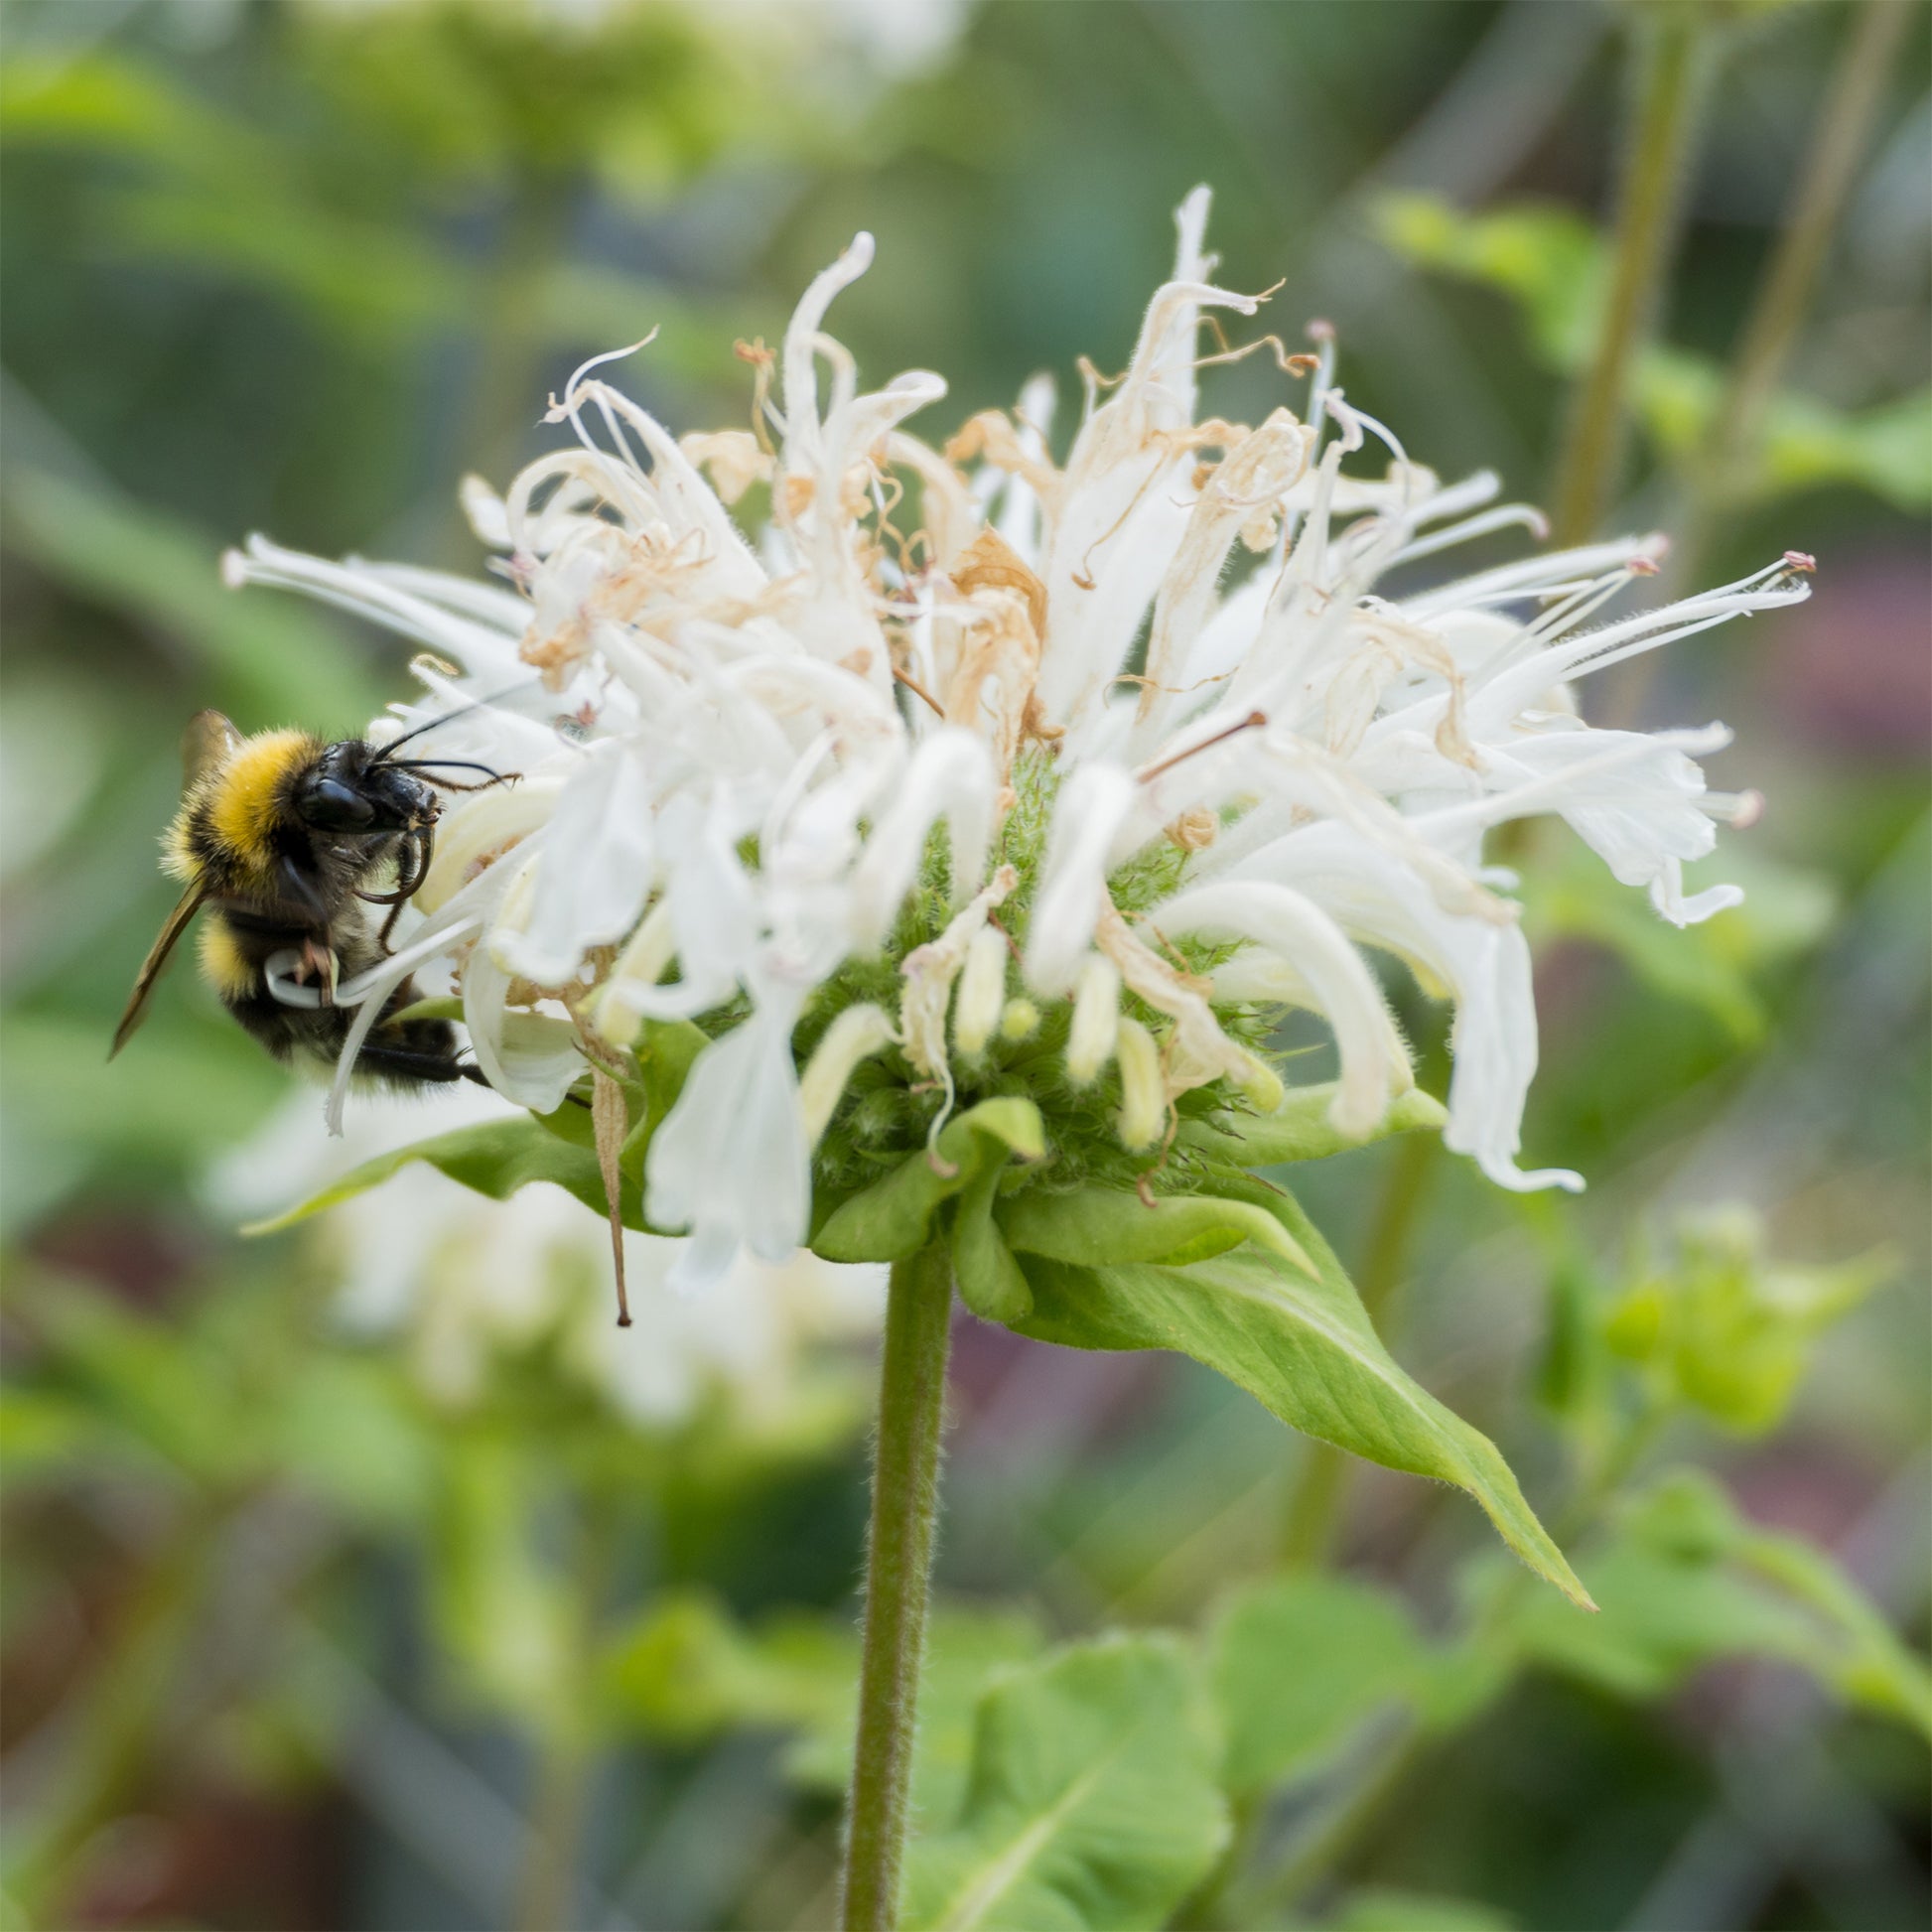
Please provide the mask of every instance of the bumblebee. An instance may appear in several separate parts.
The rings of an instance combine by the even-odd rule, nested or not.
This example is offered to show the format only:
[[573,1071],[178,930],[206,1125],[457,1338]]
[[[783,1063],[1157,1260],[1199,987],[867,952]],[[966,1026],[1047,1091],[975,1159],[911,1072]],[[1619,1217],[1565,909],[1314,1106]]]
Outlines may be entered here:
[[[445,788],[474,791],[506,777],[466,761],[399,758],[423,727],[379,749],[359,739],[329,743],[299,730],[272,730],[244,738],[224,716],[206,710],[191,721],[183,741],[185,784],[181,807],[164,838],[164,868],[187,888],[142,965],[109,1053],[114,1057],[141,1023],[170,954],[197,913],[205,913],[199,944],[201,968],[229,1013],[280,1061],[309,1057],[336,1064],[355,1014],[335,1001],[336,986],[389,957],[389,936],[402,907],[428,877],[440,802],[425,773],[460,769],[485,772],[484,785],[436,779]],[[400,1089],[483,1076],[458,1057],[457,1036],[447,1020],[399,1017],[418,997],[407,977],[391,993],[357,1053],[354,1072]],[[271,990],[270,977],[314,989],[314,1005],[288,1004]],[[378,925],[368,908],[389,907]]]

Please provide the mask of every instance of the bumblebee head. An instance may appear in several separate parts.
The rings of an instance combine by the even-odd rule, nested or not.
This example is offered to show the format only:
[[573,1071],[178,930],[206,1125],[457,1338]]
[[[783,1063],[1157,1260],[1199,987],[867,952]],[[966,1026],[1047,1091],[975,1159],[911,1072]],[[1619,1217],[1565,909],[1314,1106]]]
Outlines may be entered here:
[[333,834],[375,835],[423,830],[436,822],[441,804],[431,787],[415,774],[385,760],[373,747],[358,739],[328,745],[317,759],[297,778],[289,800],[295,815],[312,830]]

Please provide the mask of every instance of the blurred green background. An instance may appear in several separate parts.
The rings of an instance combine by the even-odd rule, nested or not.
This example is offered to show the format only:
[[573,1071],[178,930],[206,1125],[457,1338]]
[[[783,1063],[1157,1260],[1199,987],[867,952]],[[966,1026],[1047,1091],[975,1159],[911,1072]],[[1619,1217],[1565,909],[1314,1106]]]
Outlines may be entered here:
[[[826,1923],[864,1481],[865,1320],[810,1312],[756,1374],[701,1337],[665,1341],[669,1393],[617,1389],[581,1341],[600,1233],[538,1240],[547,1286],[527,1308],[435,1238],[378,1295],[361,1277],[427,1219],[458,1244],[465,1208],[426,1190],[359,1232],[235,1238],[287,1083],[183,970],[124,1058],[102,1059],[132,973],[174,897],[153,863],[192,710],[350,734],[404,685],[405,651],[318,608],[221,590],[217,554],[254,528],[301,548],[475,567],[453,485],[536,455],[543,399],[584,355],[662,331],[621,379],[678,432],[745,422],[751,383],[733,341],[776,338],[803,283],[864,226],[880,252],[835,323],[871,379],[919,365],[948,375],[947,423],[1011,400],[1035,368],[1121,367],[1188,187],[1212,183],[1224,283],[1279,291],[1268,326],[1336,325],[1348,393],[1446,476],[1493,466],[1513,495],[1544,495],[1594,325],[1639,8],[1578,0],[1035,1],[12,0],[0,64],[5,975],[6,1548],[1,1724],[15,1922],[51,1925],[775,1927]],[[1776,1434],[1679,1438],[1725,1478],[1748,1518],[1827,1548],[1921,1650],[1928,1616],[1928,1080],[1932,129],[1927,9],[1908,3],[1745,489],[1717,499],[1699,460],[1860,6],[1696,6],[1704,86],[1677,242],[1611,520],[1687,530],[1675,569],[1723,582],[1796,547],[1820,559],[1812,603],[1704,635],[1593,684],[1592,715],[1736,728],[1713,777],[1770,800],[1721,856],[1751,901],[1689,934],[1669,932],[1549,838],[1522,854],[1545,1033],[1526,1153],[1591,1176],[1574,1208],[1514,1201],[1398,1144],[1325,1163],[1297,1185],[1360,1280],[1381,1272],[1404,1362],[1500,1441],[1541,1505],[1561,1486],[1565,1310],[1641,1272],[1682,1210],[1747,1203],[1777,1256],[1826,1263],[1889,1246],[1888,1282],[1831,1332]],[[1635,1688],[1581,1669],[1535,1671],[1454,1736],[1297,1910],[1353,1927],[1907,1927],[1926,1912],[1925,1748],[1775,1661],[1700,1663],[1715,1642]],[[1075,1356],[969,1323],[960,1335],[941,1582],[963,1620],[934,1692],[966,1710],[980,1663],[1120,1623],[1196,1627],[1225,1588],[1276,1564],[1308,1460],[1249,1400],[1176,1359]],[[1479,1520],[1424,1483],[1361,1469],[1349,1476],[1337,1555],[1443,1627]],[[1270,395],[1266,357],[1210,374],[1209,408],[1240,418]],[[1409,1249],[1375,1257],[1378,1202],[1427,1190]]]

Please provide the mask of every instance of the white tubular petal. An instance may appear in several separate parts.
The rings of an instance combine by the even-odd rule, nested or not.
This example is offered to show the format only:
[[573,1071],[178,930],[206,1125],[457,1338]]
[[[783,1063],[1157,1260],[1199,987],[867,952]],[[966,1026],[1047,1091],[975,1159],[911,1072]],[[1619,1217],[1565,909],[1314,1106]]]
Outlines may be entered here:
[[1152,743],[1152,734],[1186,696],[1179,687],[1181,670],[1214,608],[1221,570],[1241,531],[1260,507],[1272,506],[1307,468],[1313,435],[1285,410],[1279,410],[1225,454],[1199,494],[1157,596],[1139,708],[1144,733],[1136,748],[1144,754]]
[[1066,1066],[1069,1079],[1078,1087],[1090,1084],[1114,1055],[1118,1031],[1121,981],[1118,969],[1107,959],[1095,954],[1081,967],[1075,989],[1066,1051]]
[[818,336],[830,304],[840,292],[864,275],[872,264],[875,243],[870,233],[861,231],[838,260],[815,277],[795,310],[785,333],[782,353],[783,404],[786,418],[785,471],[796,472],[810,468],[818,447],[819,423],[815,359]]
[[1515,1167],[1523,1108],[1538,1060],[1537,1030],[1529,950],[1519,925],[1446,909],[1428,886],[1402,862],[1342,825],[1312,824],[1245,862],[1311,897],[1356,942],[1384,947],[1418,968],[1456,1003],[1451,1041],[1453,1064],[1445,1141],[1452,1150],[1473,1155],[1490,1177],[1511,1188],[1582,1187],[1579,1176],[1556,1169],[1525,1175]]
[[1703,593],[1595,628],[1562,635],[1542,649],[1506,667],[1481,687],[1481,702],[1492,715],[1509,715],[1534,702],[1541,693],[1563,680],[1589,674],[1739,617],[1802,603],[1811,596],[1808,581],[1774,567],[1728,586]]
[[1686,897],[1683,893],[1681,861],[1672,858],[1665,861],[1649,885],[1649,893],[1653,905],[1662,916],[1679,927],[1691,926],[1742,903],[1745,896],[1742,888],[1729,884],[1718,885]]
[[608,741],[592,747],[558,797],[537,865],[534,888],[522,932],[503,937],[503,963],[541,986],[558,986],[575,973],[589,948],[614,942],[633,926],[653,882],[656,858],[650,785],[644,761],[632,745]]
[[958,902],[978,890],[991,831],[995,775],[987,749],[977,737],[963,730],[942,727],[923,740],[910,759],[895,798],[876,825],[853,876],[853,921],[856,946],[864,950],[883,944],[922,862],[928,834],[940,817],[946,817],[951,838],[953,898]]
[[1118,1128],[1123,1145],[1134,1152],[1151,1146],[1161,1137],[1166,1125],[1167,1104],[1159,1045],[1150,1032],[1134,1019],[1121,1015],[1117,1025],[1115,1050],[1120,1064],[1123,1096]]
[[837,1016],[814,1050],[801,1076],[799,1094],[803,1131],[808,1148],[816,1148],[844,1092],[854,1068],[897,1038],[891,1016],[877,1005],[863,1004],[847,1008]]
[[360,563],[353,559],[349,562],[381,582],[460,615],[476,618],[513,637],[520,637],[529,616],[528,603],[504,588],[440,571],[392,563]]
[[1653,562],[1668,548],[1662,538],[1653,533],[1601,542],[1565,551],[1549,552],[1455,581],[1406,601],[1401,607],[1404,617],[1421,623],[1452,610],[1478,607],[1511,599],[1541,596],[1552,586],[1594,577],[1600,572],[1628,565],[1634,560]]
[[1054,998],[1069,990],[1080,964],[1090,950],[1096,922],[1106,901],[1106,858],[1117,831],[1134,805],[1138,789],[1131,774],[1115,764],[1087,764],[1074,771],[1056,800],[1029,936],[1025,965],[1026,984],[1035,993]]
[[509,1009],[506,1004],[514,976],[501,957],[505,938],[514,938],[530,904],[535,860],[526,860],[506,883],[493,930],[473,946],[463,968],[464,1016],[479,1066],[491,1087],[517,1104],[542,1113],[554,1110],[585,1065],[570,1024],[559,1016]]
[[656,1227],[690,1230],[692,1239],[671,1273],[672,1286],[686,1292],[709,1286],[743,1246],[762,1261],[789,1259],[806,1232],[810,1197],[809,1156],[789,1039],[796,1003],[781,995],[763,999],[749,1019],[705,1047],[693,1064],[677,1102],[650,1144],[646,1162],[647,1214]]
[[225,552],[222,562],[223,579],[232,589],[251,584],[299,591],[352,613],[455,658],[470,675],[503,680],[519,672],[516,634],[464,618],[386,582],[372,569],[357,562],[337,563],[282,548],[257,534],[249,536],[245,550]]
[[991,911],[1009,896],[1018,882],[1015,870],[1009,865],[951,920],[942,934],[907,954],[900,967],[903,985],[898,1031],[908,1059],[920,1073],[951,1083],[945,1037],[945,1015],[953,987]]
[[614,1044],[626,1047],[635,1042],[646,1015],[638,996],[647,999],[676,954],[676,937],[669,903],[661,898],[649,911],[613,966],[611,975],[600,990],[594,1011],[597,1031]]
[[1340,1077],[1329,1118],[1337,1130],[1352,1137],[1366,1136],[1380,1123],[1393,1096],[1413,1083],[1406,1055],[1401,1052],[1380,991],[1358,952],[1334,921],[1309,898],[1287,887],[1258,883],[1223,883],[1185,891],[1150,915],[1164,933],[1203,931],[1252,940],[1287,960],[1307,983],[1334,1031],[1340,1057]]
[[726,595],[753,597],[765,587],[765,574],[715,492],[669,433],[650,414],[621,392],[601,382],[584,386],[638,434],[652,460],[649,485],[674,532],[697,531],[703,540],[702,561],[716,572],[719,589]]
[[500,550],[509,548],[511,540],[506,509],[502,498],[483,477],[470,473],[462,479],[459,487],[459,501],[474,534],[487,547]]
[[1003,1010],[1008,946],[1005,934],[990,927],[976,933],[969,944],[954,998],[953,1038],[958,1051],[970,1057],[981,1054],[999,1024]]

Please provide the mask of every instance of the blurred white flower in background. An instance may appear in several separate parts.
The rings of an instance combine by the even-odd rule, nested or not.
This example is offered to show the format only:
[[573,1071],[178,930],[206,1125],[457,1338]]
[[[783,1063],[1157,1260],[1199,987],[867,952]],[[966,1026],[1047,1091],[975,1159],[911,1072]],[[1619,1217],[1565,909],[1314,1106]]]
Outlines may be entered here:
[[[501,1203],[481,1196],[425,1165],[414,1163],[383,1184],[343,1201],[306,1225],[325,1270],[341,1286],[336,1313],[350,1334],[408,1334],[415,1371],[428,1394],[459,1406],[482,1394],[496,1350],[522,1348],[554,1333],[564,1365],[638,1426],[675,1427],[716,1397],[741,1424],[780,1424],[800,1396],[812,1357],[832,1345],[871,1337],[884,1314],[885,1268],[828,1264],[805,1252],[775,1267],[742,1258],[703,1298],[677,1295],[665,1282],[680,1242],[632,1232],[624,1236],[633,1329],[621,1331],[611,1323],[609,1235],[601,1222],[559,1186],[535,1182]],[[229,1219],[261,1217],[315,1194],[360,1164],[438,1133],[519,1112],[487,1091],[465,1086],[418,1097],[372,1094],[357,1106],[345,1137],[327,1136],[310,1093],[298,1093],[246,1144],[226,1156],[207,1181],[210,1205]]]
[[[548,1110],[598,1052],[631,1046],[646,1022],[705,1019],[711,1035],[645,1166],[650,1219],[695,1237],[673,1271],[681,1286],[719,1280],[742,1250],[780,1261],[805,1237],[814,1160],[871,1129],[842,1091],[864,1059],[886,1053],[928,1145],[962,1095],[1116,1081],[1113,1145],[1155,1154],[1182,1096],[1209,1087],[1234,1109],[1276,1106],[1283,1087],[1259,1047],[1284,1007],[1323,1015],[1340,1055],[1333,1126],[1366,1135],[1414,1076],[1369,954],[1392,955],[1454,1008],[1446,1142],[1506,1187],[1581,1186],[1579,1175],[1516,1166],[1538,1041],[1530,959],[1507,872],[1485,862],[1484,834],[1511,818],[1556,814],[1679,926],[1737,902],[1729,886],[1686,896],[1681,871],[1756,800],[1709,791],[1696,759],[1729,742],[1725,726],[1648,734],[1589,727],[1577,695],[1587,675],[1731,618],[1802,600],[1811,561],[1795,554],[1721,590],[1605,621],[1605,607],[1656,567],[1663,539],[1640,534],[1442,579],[1429,558],[1543,519],[1484,474],[1446,486],[1338,387],[1332,340],[1295,357],[1265,338],[1297,399],[1253,426],[1197,417],[1198,333],[1210,310],[1253,316],[1263,300],[1214,285],[1203,189],[1180,207],[1174,278],[1155,294],[1124,374],[1094,375],[1063,466],[1050,457],[1053,391],[1044,379],[936,449],[901,426],[946,391],[941,377],[914,370],[868,394],[825,315],[873,258],[866,234],[813,282],[760,374],[754,428],[676,438],[585,364],[550,411],[578,440],[526,468],[502,497],[472,478],[463,496],[497,581],[289,552],[258,537],[228,559],[229,581],[294,588],[357,611],[419,642],[425,699],[372,727],[375,738],[434,727],[436,754],[522,774],[516,785],[454,799],[393,979],[440,952],[455,960],[477,1061],[507,1098]],[[1090,1111],[1075,1100],[1047,1128],[1059,1172],[1078,1172]],[[770,522],[754,541],[731,513],[754,485],[769,487]],[[1025,1061],[1036,1026],[1064,1049],[1050,1083]],[[833,1018],[802,1067],[798,1023]],[[1379,444],[1379,474],[1341,467]],[[355,1032],[331,1106],[340,1119]]]

